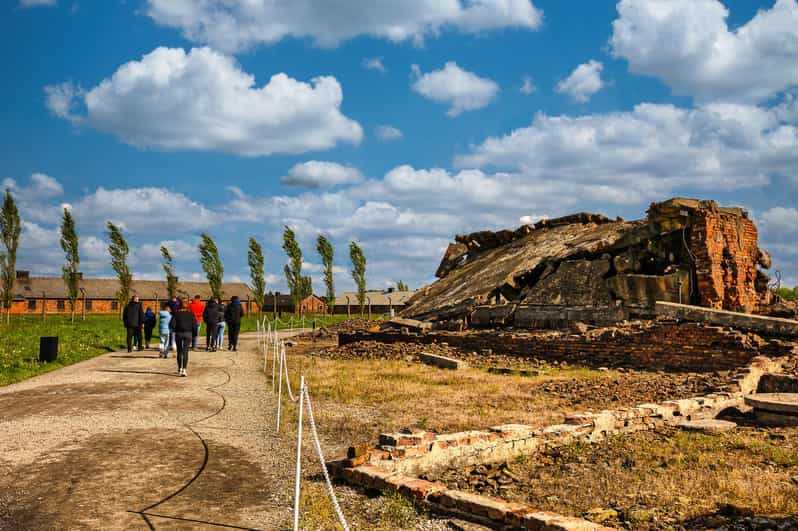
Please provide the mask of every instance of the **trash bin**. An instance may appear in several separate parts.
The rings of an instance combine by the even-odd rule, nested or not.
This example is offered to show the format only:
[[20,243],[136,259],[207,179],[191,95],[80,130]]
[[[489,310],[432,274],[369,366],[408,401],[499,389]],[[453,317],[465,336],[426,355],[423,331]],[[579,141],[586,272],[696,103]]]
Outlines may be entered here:
[[56,361],[58,349],[58,336],[44,336],[40,338],[40,344],[39,361],[44,362],[51,362]]

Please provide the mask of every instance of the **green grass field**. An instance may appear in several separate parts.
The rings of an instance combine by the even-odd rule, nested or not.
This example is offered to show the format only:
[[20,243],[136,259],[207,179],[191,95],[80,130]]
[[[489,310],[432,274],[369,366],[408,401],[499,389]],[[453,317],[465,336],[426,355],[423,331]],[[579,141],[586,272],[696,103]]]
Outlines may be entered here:
[[[115,315],[98,315],[88,316],[84,322],[78,315],[72,324],[68,315],[49,315],[43,323],[40,315],[13,315],[10,324],[0,323],[0,387],[106,353],[125,349],[125,330],[119,317]],[[39,341],[40,336],[59,336],[58,359],[51,363],[42,363],[38,361]],[[345,320],[345,315],[325,316],[327,315],[305,316],[304,326],[311,327],[314,318],[318,327]],[[242,322],[241,332],[253,332],[257,329],[256,316],[246,316]],[[290,323],[297,328],[299,319],[288,314],[283,314],[278,328],[288,328]],[[157,342],[157,327],[154,331],[154,342]],[[271,314],[263,314],[272,319]]]

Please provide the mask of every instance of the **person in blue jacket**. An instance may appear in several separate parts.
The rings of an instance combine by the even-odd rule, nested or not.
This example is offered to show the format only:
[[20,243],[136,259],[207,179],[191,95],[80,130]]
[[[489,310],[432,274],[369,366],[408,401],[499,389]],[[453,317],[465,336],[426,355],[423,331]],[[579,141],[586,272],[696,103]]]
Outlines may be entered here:
[[159,321],[160,353],[161,357],[168,358],[168,353],[170,349],[171,339],[171,334],[170,325],[172,313],[171,310],[171,306],[166,302],[159,313],[160,320]]

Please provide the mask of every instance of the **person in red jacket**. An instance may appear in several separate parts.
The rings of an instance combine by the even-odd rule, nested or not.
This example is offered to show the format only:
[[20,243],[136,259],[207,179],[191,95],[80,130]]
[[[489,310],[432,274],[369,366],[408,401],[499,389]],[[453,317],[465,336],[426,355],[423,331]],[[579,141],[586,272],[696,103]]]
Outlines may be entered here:
[[188,304],[189,309],[193,314],[196,320],[194,334],[192,340],[192,350],[196,350],[197,346],[197,340],[201,326],[205,305],[201,300],[200,295],[195,295],[194,299]]

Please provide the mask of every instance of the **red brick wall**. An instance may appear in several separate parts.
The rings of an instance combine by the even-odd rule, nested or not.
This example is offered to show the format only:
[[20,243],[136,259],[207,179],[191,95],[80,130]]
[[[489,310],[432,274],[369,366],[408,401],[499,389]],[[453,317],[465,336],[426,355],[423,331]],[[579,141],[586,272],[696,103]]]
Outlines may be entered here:
[[729,212],[712,209],[702,209],[692,212],[689,247],[695,259],[698,290],[702,305],[718,309],[752,312],[760,305],[763,296],[754,289],[757,271],[758,243],[757,229],[752,221],[746,217]]
[[389,343],[398,342],[428,343],[445,342],[450,346],[480,353],[484,348],[500,353],[585,364],[592,366],[609,366],[620,365],[653,369],[701,371],[725,370],[745,366],[755,355],[782,356],[793,352],[792,344],[777,342],[768,342],[753,334],[745,334],[719,327],[693,323],[658,323],[649,327],[632,330],[607,329],[605,333],[597,335],[559,335],[488,331],[458,333],[434,332],[423,334],[384,332],[339,333],[339,344],[369,340]]

